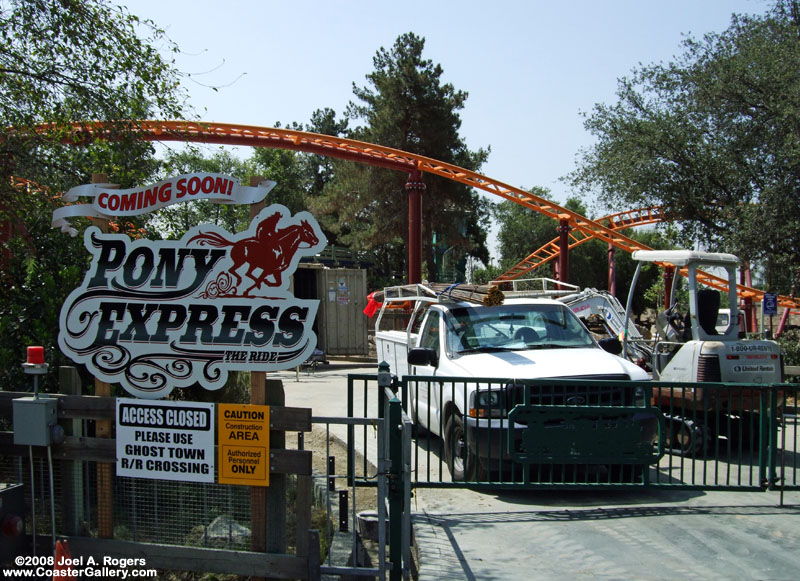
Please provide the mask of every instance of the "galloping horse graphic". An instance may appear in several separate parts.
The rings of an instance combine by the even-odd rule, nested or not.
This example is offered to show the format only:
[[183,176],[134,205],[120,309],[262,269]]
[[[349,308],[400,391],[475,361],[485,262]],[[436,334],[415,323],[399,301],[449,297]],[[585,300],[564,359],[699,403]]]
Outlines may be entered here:
[[[281,229],[276,229],[277,224],[282,216],[280,212],[276,212],[260,222],[257,228],[255,236],[232,242],[216,232],[200,233],[192,237],[188,242],[198,241],[201,245],[206,244],[216,247],[231,247],[230,256],[233,261],[233,266],[227,270],[236,280],[236,287],[244,280],[235,272],[244,265],[249,265],[245,275],[253,280],[254,284],[244,291],[243,296],[248,296],[250,291],[259,287],[263,283],[271,287],[282,286],[282,272],[288,268],[295,254],[302,244],[307,244],[309,248],[316,246],[319,240],[308,220],[302,220],[300,224],[291,225]],[[262,272],[256,276],[254,272],[258,269]],[[269,280],[270,275],[273,280]]]

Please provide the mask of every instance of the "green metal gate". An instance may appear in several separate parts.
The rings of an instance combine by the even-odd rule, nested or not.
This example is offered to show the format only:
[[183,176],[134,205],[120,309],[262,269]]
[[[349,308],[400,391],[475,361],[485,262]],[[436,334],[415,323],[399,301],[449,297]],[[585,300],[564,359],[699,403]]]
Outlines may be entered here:
[[[797,405],[798,384],[760,385],[726,384],[684,384],[619,380],[518,380],[503,378],[468,378],[420,376],[392,377],[386,367],[376,375],[348,375],[348,417],[377,419],[348,427],[348,485],[353,486],[376,486],[376,478],[366,477],[368,461],[377,462],[378,472],[387,478],[388,534],[390,578],[398,581],[410,569],[410,489],[464,487],[485,490],[543,489],[676,489],[765,491],[800,490]],[[369,459],[369,441],[377,439],[384,455]],[[363,467],[356,468],[356,450],[360,450]]]
[[[502,489],[529,488],[625,488],[632,487],[746,490],[800,490],[797,421],[798,384],[755,385],[714,383],[688,384],[618,380],[517,380],[505,378],[477,378],[408,376],[392,379],[392,385],[415,429],[409,461],[412,487],[472,487]],[[364,387],[363,413],[382,413],[381,390],[376,390],[377,376],[358,376]]]

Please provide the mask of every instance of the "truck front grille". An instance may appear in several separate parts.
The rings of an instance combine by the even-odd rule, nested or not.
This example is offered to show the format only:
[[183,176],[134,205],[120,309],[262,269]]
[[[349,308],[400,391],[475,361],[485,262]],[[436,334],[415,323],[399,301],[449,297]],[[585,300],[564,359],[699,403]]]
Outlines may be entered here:
[[[545,380],[536,380],[528,383],[518,380],[506,385],[504,398],[507,412],[519,404],[558,406],[610,406],[633,405],[635,400],[635,393],[636,385],[631,383],[627,374],[614,375],[579,377],[570,377],[568,381],[561,381],[550,383]],[[527,402],[525,400],[526,384],[529,391],[529,396]]]

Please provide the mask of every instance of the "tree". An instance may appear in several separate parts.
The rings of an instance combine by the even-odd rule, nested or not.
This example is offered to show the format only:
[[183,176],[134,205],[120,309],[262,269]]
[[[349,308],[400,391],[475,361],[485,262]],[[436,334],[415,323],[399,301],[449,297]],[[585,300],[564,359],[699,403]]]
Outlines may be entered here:
[[[500,257],[500,267],[505,271],[512,267],[555,237],[557,223],[550,218],[514,202],[504,201],[494,206],[494,215],[499,227],[498,232],[498,238]],[[527,190],[532,194],[542,197],[547,198],[550,192],[547,188],[534,187]]]
[[[350,102],[346,116],[360,124],[349,132],[349,137],[396,148],[448,162],[477,171],[489,153],[484,150],[470,151],[458,133],[461,123],[458,111],[464,107],[467,94],[441,81],[442,68],[423,58],[424,40],[410,32],[398,37],[391,51],[381,47],[373,59],[375,70],[367,75],[368,87],[352,87],[358,102]],[[312,203],[332,243],[347,245],[356,250],[375,250],[379,261],[388,272],[401,273],[406,251],[408,209],[404,186],[408,178],[406,174],[339,161],[334,161],[335,176],[325,187],[322,196]],[[433,237],[446,241],[446,248],[454,247],[485,262],[488,258],[485,235],[488,228],[488,207],[476,193],[468,187],[442,178],[425,176],[427,190],[423,196],[423,243],[429,278],[436,279]]]
[[[66,136],[68,122],[88,120],[116,121],[115,138],[123,139],[129,126],[124,120],[160,115],[168,118],[179,116],[183,97],[178,88],[179,75],[151,44],[164,40],[163,33],[149,21],[141,21],[121,8],[112,8],[102,0],[81,1],[73,0],[4,0],[0,6],[0,116],[5,170],[45,166],[52,171],[54,161],[46,156],[43,160],[39,148],[62,141]],[[50,130],[33,132],[31,127],[48,122]],[[149,32],[150,38],[141,39],[136,30]]]
[[300,154],[293,151],[278,149],[256,148],[248,162],[253,174],[263,176],[276,182],[276,187],[267,195],[266,204],[279,203],[287,207],[293,214],[308,208],[305,197],[306,177],[303,172],[303,160]]
[[[313,154],[302,154],[301,161],[301,171],[305,180],[305,188],[307,197],[314,198],[322,195],[325,185],[332,180],[334,173],[334,160],[329,157]],[[337,120],[335,110],[328,108],[314,111],[306,130],[310,132],[338,137],[344,136],[347,132],[348,123],[347,119]]]
[[[162,209],[148,219],[148,238],[157,238],[178,239],[191,228],[199,224],[210,223],[220,226],[230,232],[236,232],[246,229],[250,222],[248,207],[236,204],[221,204],[203,200],[193,200]],[[170,151],[162,164],[163,177],[202,172],[226,174],[237,178],[247,186],[251,170],[246,163],[221,148],[208,157],[204,156],[198,147],[192,146],[180,151]]]
[[746,261],[769,260],[773,278],[787,290],[778,272],[800,264],[800,154],[800,27],[790,8],[797,3],[778,2],[772,11],[760,16],[733,16],[730,27],[722,33],[710,33],[700,40],[689,38],[684,42],[685,53],[672,63],[638,67],[629,78],[619,79],[616,104],[596,104],[584,125],[598,139],[595,145],[581,153],[578,168],[568,177],[573,185],[586,193],[596,192],[607,206],[618,210],[660,204],[680,222],[683,243],[735,253]]
[[[179,117],[183,97],[178,88],[179,75],[152,45],[164,35],[150,22],[142,21],[121,8],[112,8],[104,0],[1,0],[0,5],[0,228],[2,249],[0,271],[0,382],[11,387],[28,384],[20,371],[26,345],[45,345],[51,365],[65,363],[56,346],[59,310],[67,293],[77,285],[88,263],[81,236],[73,238],[49,228],[52,213],[57,205],[55,193],[89,180],[91,172],[106,171],[125,186],[155,171],[151,147],[130,137],[128,120],[153,116]],[[76,150],[61,143],[68,138],[68,123],[90,119],[114,122],[113,142],[101,143],[81,142],[85,147]],[[41,185],[29,189],[13,187],[12,175],[28,178]],[[50,129],[33,131],[34,125],[48,123]],[[56,374],[49,374],[45,381],[54,381]]]

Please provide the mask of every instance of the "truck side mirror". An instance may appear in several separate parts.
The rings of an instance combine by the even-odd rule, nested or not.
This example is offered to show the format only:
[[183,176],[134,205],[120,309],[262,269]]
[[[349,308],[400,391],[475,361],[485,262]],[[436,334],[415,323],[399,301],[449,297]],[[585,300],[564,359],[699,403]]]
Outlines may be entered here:
[[412,348],[408,353],[407,360],[408,364],[420,366],[429,366],[438,367],[438,357],[435,351],[430,348]]
[[601,348],[610,353],[614,355],[620,355],[622,352],[622,344],[617,337],[610,337],[599,340],[599,344]]

